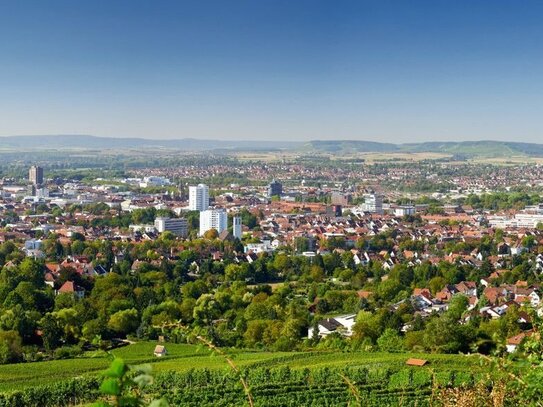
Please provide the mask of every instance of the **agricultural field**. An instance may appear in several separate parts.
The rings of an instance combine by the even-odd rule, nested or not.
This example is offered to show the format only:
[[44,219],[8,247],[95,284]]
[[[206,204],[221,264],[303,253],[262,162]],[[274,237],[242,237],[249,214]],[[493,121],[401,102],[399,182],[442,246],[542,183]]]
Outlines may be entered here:
[[497,157],[473,157],[467,161],[476,164],[481,164],[501,166],[508,166],[513,167],[521,165],[541,165],[543,162],[543,157],[520,156],[516,155],[515,156]]
[[[154,372],[186,372],[192,369],[228,370],[226,362],[222,357],[214,355],[206,348],[194,345],[178,344],[165,344],[169,355],[158,358],[152,355],[156,342],[140,342],[112,351],[110,355],[103,353],[88,354],[81,358],[5,365],[0,365],[0,393],[23,389],[34,386],[55,383],[77,377],[98,376],[99,372],[107,368],[113,356],[121,358],[130,364],[151,364]],[[407,358],[412,357],[424,358],[430,361],[430,368],[436,370],[442,369],[475,372],[482,371],[478,357],[457,355],[423,355],[400,353],[345,353],[333,351],[295,352],[274,352],[233,350],[227,352],[239,367],[270,368],[312,369],[354,367],[382,367],[396,369],[403,367]]]
[[[484,374],[441,370],[436,373],[430,369],[402,367],[396,370],[387,367],[371,366],[358,366],[356,367],[328,367],[307,369],[273,368],[256,368],[249,371],[245,378],[250,387],[250,394],[255,406],[417,406],[450,405],[442,388],[451,387],[459,389],[469,389],[484,379]],[[193,406],[235,406],[247,404],[247,396],[234,376],[216,371],[192,371],[185,374],[176,373],[160,374],[155,385],[155,391],[174,405]]]
[[359,153],[353,156],[359,158],[364,158],[366,164],[384,163],[391,162],[415,162],[429,160],[437,160],[450,158],[452,155],[447,153],[427,152],[386,152],[382,153],[376,152],[370,152],[366,153]]

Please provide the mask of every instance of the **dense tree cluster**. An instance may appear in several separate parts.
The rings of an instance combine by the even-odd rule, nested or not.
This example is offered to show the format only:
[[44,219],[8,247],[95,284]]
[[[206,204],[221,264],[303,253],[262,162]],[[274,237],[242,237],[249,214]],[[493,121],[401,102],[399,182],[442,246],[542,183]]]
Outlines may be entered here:
[[[388,351],[421,350],[436,352],[488,352],[503,345],[504,340],[519,331],[518,308],[512,306],[503,318],[496,320],[482,319],[477,312],[467,313],[467,298],[459,294],[452,299],[447,312],[424,319],[416,314],[411,299],[413,289],[427,287],[434,294],[447,285],[467,280],[477,281],[493,272],[493,266],[486,260],[481,267],[450,262],[410,264],[403,260],[387,271],[379,261],[356,265],[351,251],[341,249],[345,241],[328,241],[329,253],[308,258],[286,248],[271,255],[263,254],[249,261],[241,254],[240,241],[220,240],[213,236],[179,242],[170,232],[153,241],[127,242],[102,240],[88,241],[75,232],[68,245],[52,233],[42,242],[48,261],[60,261],[68,255],[81,255],[110,272],[103,276],[86,276],[69,267],[61,267],[59,279],[51,286],[44,282],[45,262],[26,258],[12,241],[0,245],[0,361],[34,360],[41,352],[58,357],[66,356],[85,346],[106,346],[116,338],[134,337],[152,339],[164,334],[177,341],[185,341],[198,334],[204,334],[220,346],[253,347],[285,350],[318,346],[346,349],[379,349]],[[307,338],[309,328],[328,316],[348,313],[358,314],[352,336],[349,340],[338,333],[330,335],[325,339]],[[520,280],[535,283],[539,280],[532,268],[532,252],[510,258],[509,270],[496,279],[496,284],[511,283]],[[502,237],[501,232],[470,243],[447,243],[441,248],[429,241],[427,249],[445,253],[450,250],[468,253],[474,249],[490,254],[496,253]],[[390,249],[395,237],[392,231],[358,241],[358,245],[374,252]],[[86,292],[83,298],[57,291],[65,281],[71,281]],[[137,212],[131,216],[144,222],[155,214],[154,210]],[[404,248],[414,249],[419,243],[407,240],[399,242]],[[213,260],[212,253],[221,253],[221,257]],[[360,296],[360,291],[369,292],[370,296]]]

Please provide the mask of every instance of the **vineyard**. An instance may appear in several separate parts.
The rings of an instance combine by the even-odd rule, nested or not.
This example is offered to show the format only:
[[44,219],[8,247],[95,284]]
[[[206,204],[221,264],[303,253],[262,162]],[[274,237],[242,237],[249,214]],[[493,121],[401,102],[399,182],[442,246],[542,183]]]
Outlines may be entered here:
[[[403,367],[408,357],[421,357],[429,360],[433,369],[452,369],[468,371],[480,371],[479,360],[476,356],[446,355],[423,355],[399,353],[366,353],[362,352],[348,353],[332,351],[328,352],[273,352],[238,350],[229,351],[237,366],[254,368],[265,367],[280,367],[287,366],[291,368],[302,369],[306,368],[315,369],[326,367],[384,367],[395,369]],[[105,370],[111,361],[111,356],[103,354],[89,354],[80,358],[4,365],[0,365],[0,393],[69,380],[76,377],[96,377],[100,371]],[[208,349],[200,346],[181,344],[167,344],[168,356],[161,358],[153,357],[154,342],[141,342],[115,350],[111,353],[131,364],[150,363],[156,373],[168,371],[186,372],[192,369],[223,369],[227,366],[222,358],[213,356]]]
[[[489,377],[489,371],[480,364],[478,358],[458,355],[419,355],[396,353],[289,352],[266,352],[233,350],[231,355],[249,387],[256,406],[332,406],[351,405],[382,406],[390,405],[413,406],[437,405],[434,399],[436,389],[453,388],[471,388]],[[208,349],[190,345],[168,344],[168,356],[157,358],[151,355],[155,343],[143,342],[115,350],[114,354],[132,364],[151,363],[156,380],[146,391],[147,397],[164,397],[174,406],[241,406],[247,404],[247,397],[237,374],[226,366],[225,360],[219,356],[213,356]],[[0,406],[39,406],[80,405],[96,399],[99,395],[99,373],[109,365],[111,359],[103,355],[89,355],[85,358],[0,366]],[[406,367],[405,360],[413,356],[423,356],[431,362],[426,367]]]
[[[453,371],[443,371],[434,375],[430,369],[419,370],[407,368],[396,370],[384,368],[346,368],[292,369],[284,367],[275,369],[260,368],[246,372],[246,380],[251,386],[251,391],[256,406],[337,406],[361,403],[367,406],[384,406],[391,405],[414,406],[423,406],[432,404],[433,389],[439,387],[468,387],[483,378]],[[204,370],[184,373],[163,373],[157,377],[154,392],[161,394],[173,405],[192,406],[229,406],[242,405],[247,401],[238,380],[232,375]]]
[[[452,370],[435,371],[427,368],[410,368],[404,367],[400,369],[356,367],[335,368],[295,369],[286,366],[278,368],[259,368],[243,369],[242,374],[249,386],[255,406],[340,406],[355,405],[376,406],[442,406],[437,390],[445,388],[470,388],[489,377],[486,373],[475,374]],[[157,374],[154,383],[145,390],[148,397],[163,397],[173,406],[247,406],[247,397],[236,374],[230,370],[193,369],[186,372],[167,371]],[[45,406],[63,406],[76,405],[94,400],[98,397],[99,380],[92,378],[80,378],[53,385],[39,386],[0,395],[0,407]]]

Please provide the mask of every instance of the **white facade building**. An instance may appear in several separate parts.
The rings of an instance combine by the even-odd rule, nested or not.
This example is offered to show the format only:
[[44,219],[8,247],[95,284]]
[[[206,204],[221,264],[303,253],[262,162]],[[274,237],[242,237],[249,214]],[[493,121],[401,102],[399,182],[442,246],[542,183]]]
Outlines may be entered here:
[[395,216],[400,217],[401,217],[409,215],[414,215],[416,211],[415,206],[411,205],[403,205],[395,208],[394,211]]
[[311,339],[314,335],[314,329],[317,328],[317,335],[322,338],[334,332],[336,332],[343,336],[347,336],[348,337],[352,336],[352,330],[356,321],[356,314],[350,314],[346,315],[338,316],[337,317],[325,319],[318,322],[316,327],[310,327],[308,330],[308,338]]
[[227,229],[227,214],[225,210],[221,209],[209,209],[200,212],[200,226],[199,235],[201,236],[209,230],[214,229],[219,233],[220,233]]
[[514,215],[514,217],[501,216],[497,215],[488,217],[488,221],[490,225],[495,228],[499,228],[503,229],[508,228],[524,228],[533,229],[537,227],[539,223],[543,223],[543,214],[537,214],[519,213]]
[[157,233],[157,229],[154,225],[146,224],[130,224],[129,226],[129,230],[133,232]]
[[206,211],[209,207],[209,190],[208,185],[200,184],[196,186],[189,186],[189,210]]
[[149,177],[144,177],[143,181],[139,183],[140,187],[145,188],[145,187],[158,186],[164,186],[171,185],[171,183],[169,179],[164,177],[154,176],[147,176]]
[[40,250],[42,246],[42,240],[32,239],[28,239],[30,240],[25,241],[25,249],[28,250]]
[[362,206],[364,211],[372,213],[383,214],[383,198],[381,195],[372,193],[373,194],[364,194],[364,203]]
[[257,254],[264,253],[264,252],[268,253],[272,253],[275,249],[272,245],[271,241],[269,240],[263,240],[262,243],[251,243],[247,244],[244,248],[245,253],[251,252]]

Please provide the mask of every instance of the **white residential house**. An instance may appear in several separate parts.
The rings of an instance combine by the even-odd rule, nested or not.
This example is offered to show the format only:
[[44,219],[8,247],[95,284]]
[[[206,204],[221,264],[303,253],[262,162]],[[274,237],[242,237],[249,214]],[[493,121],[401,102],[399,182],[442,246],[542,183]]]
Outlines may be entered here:
[[349,314],[347,315],[337,316],[333,318],[329,318],[322,320],[318,322],[316,327],[311,327],[308,330],[308,338],[312,338],[314,335],[314,329],[316,328],[318,330],[317,335],[322,338],[334,332],[336,332],[344,336],[348,337],[352,336],[352,330],[354,325],[356,321],[356,314]]
[[526,248],[520,244],[516,245],[515,245],[510,248],[511,254],[512,255],[520,255],[527,250],[526,249]]
[[536,307],[539,306],[540,302],[541,302],[541,298],[539,294],[535,291],[531,293],[530,296],[532,299],[532,306]]
[[420,310],[425,310],[429,311],[433,305],[433,301],[425,296],[425,295],[420,294],[418,295],[413,295],[411,298],[414,308]]
[[493,319],[498,319],[505,314],[507,308],[506,304],[504,309],[503,305],[502,307],[484,307],[480,309],[480,314],[485,314],[485,313]]
[[491,282],[489,278],[481,278],[480,280],[480,284],[485,287],[487,287],[491,286]]
[[467,296],[477,296],[477,287],[475,282],[467,281],[463,281],[455,285],[455,287],[458,291],[458,292]]
[[540,295],[538,294],[536,290],[531,290],[533,291],[529,294],[530,300],[532,307],[536,307],[540,305],[541,299]]
[[272,245],[270,240],[263,240],[262,243],[251,243],[247,244],[244,248],[245,253],[247,253],[252,252],[256,254],[263,253],[263,252],[270,253],[274,251],[274,247]]
[[42,245],[42,240],[30,239],[26,241],[25,242],[25,249],[28,250],[40,250]]
[[357,265],[363,264],[363,261],[361,257],[362,256],[357,253],[354,253],[353,256],[353,260],[356,266]]
[[517,349],[518,347],[523,341],[530,333],[521,332],[521,333],[507,339],[506,344],[506,349],[508,353],[514,353]]
[[27,257],[31,257],[37,259],[44,258],[45,256],[41,249],[42,247],[42,240],[30,239],[25,242],[25,246],[24,251]]

